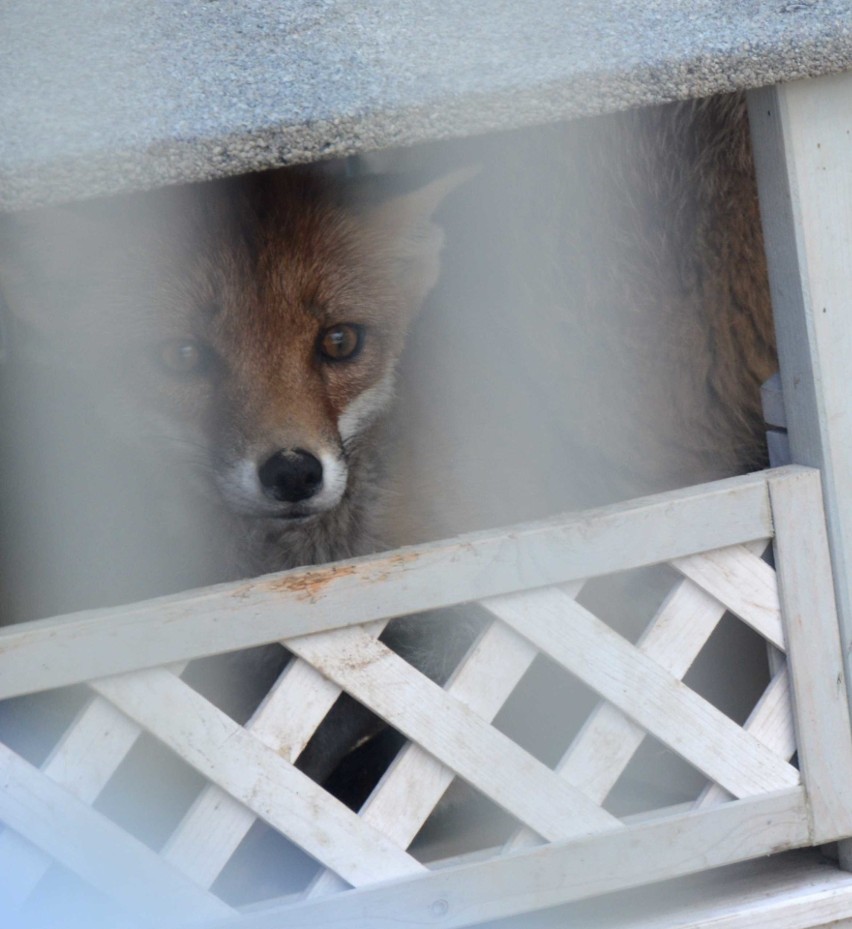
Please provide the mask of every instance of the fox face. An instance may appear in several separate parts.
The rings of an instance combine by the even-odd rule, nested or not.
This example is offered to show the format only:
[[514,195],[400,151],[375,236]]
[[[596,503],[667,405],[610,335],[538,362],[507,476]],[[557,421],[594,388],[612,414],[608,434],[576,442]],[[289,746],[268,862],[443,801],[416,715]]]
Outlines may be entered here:
[[413,192],[379,201],[309,171],[292,169],[21,216],[9,223],[0,284],[13,314],[34,329],[60,363],[74,368],[94,387],[93,393],[137,440],[169,444],[214,488],[230,512],[297,526],[335,510],[353,490],[352,471],[368,444],[371,430],[393,398],[395,371],[407,328],[437,278],[442,236],[431,215],[459,178],[442,179]]

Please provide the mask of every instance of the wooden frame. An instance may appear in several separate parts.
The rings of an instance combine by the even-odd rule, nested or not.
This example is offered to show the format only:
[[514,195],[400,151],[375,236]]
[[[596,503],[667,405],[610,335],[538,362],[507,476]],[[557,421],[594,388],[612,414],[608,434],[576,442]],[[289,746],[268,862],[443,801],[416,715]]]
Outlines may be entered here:
[[852,593],[849,582],[852,557],[852,514],[848,489],[852,484],[852,416],[849,411],[848,360],[852,351],[852,331],[847,310],[849,281],[852,276],[852,173],[849,169],[849,133],[852,128],[852,74],[842,74],[752,91],[748,98],[781,367],[785,414],[793,461],[821,469],[838,607],[844,643],[852,643]]
[[[102,891],[153,918],[190,912],[242,926],[305,925],[370,926],[404,912],[409,925],[465,926],[852,834],[852,748],[846,700],[836,683],[843,678],[817,472],[793,466],[522,527],[317,569],[307,569],[129,608],[43,621],[9,630],[0,668],[9,692],[32,690],[32,682],[11,683],[5,674],[21,656],[43,668],[42,687],[68,680],[53,664],[64,643],[84,642],[96,652],[94,698],[39,772],[5,748],[0,751],[0,815],[15,831],[0,835],[0,859],[7,900],[21,902],[56,857]],[[286,709],[297,698],[315,725],[343,689],[365,702],[411,740],[358,815],[344,808],[291,765],[311,732]],[[210,781],[158,857],[89,807],[143,730],[155,735]],[[257,622],[248,642],[283,639],[297,656],[246,727],[236,724],[177,677],[184,664],[147,669],[153,655],[136,649],[139,617],[147,617],[161,635],[153,654],[168,661],[248,644],[244,624],[222,622],[241,608]],[[549,770],[489,724],[539,651],[568,669],[604,697],[555,770]],[[744,726],[738,726],[680,681],[715,625],[728,608],[790,658],[790,675],[782,666]],[[208,890],[256,818],[270,823],[326,866],[299,901],[239,915]],[[444,689],[424,678],[375,638],[389,615],[473,598],[496,618]],[[457,775],[514,815],[523,827],[504,850],[429,870],[405,850]],[[619,820],[601,806],[648,731],[704,773],[709,784],[688,810],[663,810],[638,821]],[[583,578],[668,561],[682,576],[635,647],[574,601]],[[199,636],[188,653],[186,626],[209,630],[211,622],[223,625],[216,636]],[[774,535],[780,581],[759,554]],[[301,635],[307,612],[323,630]],[[798,749],[805,781],[786,760]],[[792,737],[791,681],[799,739]],[[123,673],[103,678],[112,661]]]
[[[852,75],[846,73],[752,91],[749,95],[749,108],[783,384],[785,416],[792,461],[820,468],[831,551],[833,580],[848,678],[852,635],[852,509],[849,490],[852,479],[852,420],[848,400],[848,360],[852,346],[852,329],[848,321],[848,293],[852,256],[852,177],[849,170],[849,134],[852,129]],[[852,867],[852,845],[841,843],[841,861]]]

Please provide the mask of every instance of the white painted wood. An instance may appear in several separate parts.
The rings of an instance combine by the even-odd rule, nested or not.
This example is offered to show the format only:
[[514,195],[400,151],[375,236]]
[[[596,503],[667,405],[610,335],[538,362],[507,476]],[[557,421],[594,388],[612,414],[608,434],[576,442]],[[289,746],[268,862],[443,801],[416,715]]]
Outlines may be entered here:
[[[790,759],[797,750],[789,677],[785,661],[774,675],[769,685],[744,725],[745,730],[758,739],[781,758]],[[708,808],[731,799],[731,795],[717,784],[712,784],[700,795],[695,808]]]
[[579,605],[554,589],[495,598],[484,605],[653,735],[736,796],[748,796],[798,784],[799,772],[702,698]]
[[[836,601],[847,682],[850,678],[850,648],[852,641],[852,414],[848,401],[848,361],[852,347],[852,328],[849,323],[850,246],[852,242],[852,176],[849,169],[849,140],[852,129],[852,76],[844,74],[750,92],[749,110],[791,454],[794,461],[815,466],[821,470]],[[843,862],[852,860],[852,849],[846,844],[840,851]]]
[[[557,767],[561,774],[599,803],[603,802],[645,737],[645,730],[633,723],[611,703],[602,703],[595,709]],[[726,611],[725,606],[689,580],[684,580],[673,589],[639,641],[638,648],[677,678],[682,678],[693,662]],[[753,552],[764,548],[763,542],[753,543]]]
[[[717,908],[698,913],[681,912],[679,917],[668,914],[664,920],[646,919],[621,923],[625,928],[634,929],[852,929],[852,888],[838,882],[818,891],[810,891],[798,883],[782,894],[771,894],[762,890],[759,901],[750,905],[735,901],[736,910],[720,913]],[[618,925],[611,929],[621,929]]]
[[159,669],[94,682],[95,690],[176,752],[187,762],[307,852],[355,886],[422,871],[422,866],[270,749],[169,672]]
[[[603,702],[596,707],[556,767],[557,772],[597,802],[602,804],[646,736],[645,730],[633,722],[611,703]],[[726,607],[687,578],[674,587],[640,639],[638,647],[678,678],[682,678],[726,611]],[[520,830],[507,844],[507,848],[520,848],[537,842],[536,836],[528,830]],[[764,542],[751,543],[753,552],[763,550]]]
[[[258,817],[252,811],[215,785],[209,785],[199,796],[168,841],[163,851],[163,857],[203,887],[210,887],[226,865]],[[246,726],[247,731],[263,744],[291,763],[295,762],[316,729],[341,693],[341,689],[297,657],[288,664]],[[372,635],[379,635],[386,624],[380,621],[369,630]]]
[[610,922],[607,929],[729,929],[847,929],[852,917],[852,880],[849,875],[826,862],[803,861],[795,856],[791,862],[786,855],[752,876],[726,872],[725,881],[707,881],[708,887],[682,901],[675,907],[665,907],[664,913],[637,918],[626,917]]
[[811,471],[769,480],[776,532],[775,540],[779,579],[789,651],[788,655],[796,726],[799,763],[804,775],[815,843],[852,836],[852,737],[826,530],[824,520],[819,472]]
[[[846,929],[852,922],[852,877],[814,850],[805,849],[780,855],[763,857],[667,882],[655,893],[623,891],[615,904],[609,894],[603,894],[595,901],[581,901],[583,908],[581,914],[571,903],[543,913],[527,913],[500,924],[507,929],[565,929],[571,927],[602,929]],[[497,850],[477,852],[434,863],[433,868],[451,868],[488,860]],[[297,902],[289,897],[256,905],[253,909],[258,912]]]
[[818,467],[822,475],[834,579],[844,652],[848,659],[852,635],[852,409],[849,402],[849,360],[852,355],[852,327],[849,323],[852,273],[852,176],[849,141],[852,130],[852,74],[842,74],[752,91],[749,95],[749,109],[790,444],[794,462]]
[[[139,728],[108,703],[96,697],[90,701],[54,749],[42,769],[45,775],[64,787],[75,797],[90,804],[96,799],[140,734]],[[3,894],[9,908],[23,904],[52,864],[52,858],[35,848],[17,833],[5,831],[0,836],[0,879],[7,889]]]
[[764,476],[750,475],[685,490],[680,490],[572,516],[564,516],[501,531],[483,533],[318,568],[302,569],[114,609],[92,611],[0,629],[0,698],[280,640],[328,628],[357,624],[538,586],[576,580],[770,536],[771,522]]
[[217,786],[209,786],[202,791],[162,850],[162,858],[201,887],[211,887],[257,819],[257,814]]
[[[360,812],[361,817],[373,825],[402,847],[408,848],[456,775],[415,743],[407,743]],[[495,622],[483,634],[446,686],[446,691],[486,721],[492,720],[528,669],[538,653],[530,643],[501,623]],[[343,888],[339,878],[327,870],[313,883],[309,896],[319,896]],[[577,596],[583,584],[577,583],[562,590],[569,596]]]
[[[288,647],[450,768],[546,839],[566,838],[620,827],[620,823],[464,705],[417,671],[381,643],[357,628],[288,640]],[[560,595],[573,603],[567,594]]]
[[137,920],[142,918],[159,925],[174,922],[195,923],[224,916],[234,911],[219,899],[194,885],[160,859],[156,854],[23,760],[5,746],[0,745],[0,820],[102,892],[122,904]]
[[[439,763],[418,745],[410,743],[400,755],[395,765],[364,806],[360,814],[405,848],[413,840],[455,776],[451,769]],[[511,694],[537,655],[537,650],[514,632],[501,624],[495,623],[485,632],[468,659],[446,687],[447,693],[487,722],[491,721]],[[437,767],[436,775],[428,784],[424,775],[433,766]]]
[[774,569],[755,554],[751,553],[742,546],[736,546],[729,549],[674,560],[670,563],[679,571],[724,604],[732,612],[743,620],[778,649],[784,650],[784,645],[777,582]]
[[262,742],[277,752],[288,761],[295,762],[322,721],[341,693],[340,687],[325,678],[308,664],[298,659],[293,659],[248,723],[247,728]]
[[375,888],[368,888],[244,916],[238,921],[224,921],[220,929],[315,929],[374,929],[378,926],[436,927],[453,929],[519,914],[528,914],[547,907],[700,871],[808,843],[808,829],[803,788],[795,788],[772,795],[733,802],[714,810],[688,813],[579,841],[558,843]]
[[[852,915],[852,877],[815,854],[793,852],[769,861],[729,867],[700,881],[689,879],[668,885],[653,904],[645,900],[627,900],[616,915],[602,901],[600,924],[593,910],[585,925],[615,929],[847,929]],[[574,924],[572,910],[564,908],[552,919],[534,920],[535,929],[561,929]],[[519,922],[511,929],[522,929],[523,923]]]
[[[91,805],[109,781],[141,733],[140,728],[106,701],[94,695],[51,752],[42,769],[47,776],[70,791],[77,798]],[[23,904],[52,864],[50,857],[28,843],[17,833],[7,831],[0,834],[0,880],[6,889],[0,891],[9,909]],[[172,666],[173,673],[180,675],[186,665]]]

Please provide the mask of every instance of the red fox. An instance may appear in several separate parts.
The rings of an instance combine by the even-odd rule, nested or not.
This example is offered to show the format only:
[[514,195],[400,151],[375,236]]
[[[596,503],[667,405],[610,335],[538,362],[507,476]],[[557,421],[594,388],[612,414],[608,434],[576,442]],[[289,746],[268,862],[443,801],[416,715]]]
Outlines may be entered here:
[[362,554],[373,548],[380,450],[376,433],[394,393],[395,370],[407,329],[437,278],[443,233],[431,218],[444,197],[461,179],[458,174],[386,199],[368,195],[367,182],[345,186],[315,171],[297,168],[12,217],[6,224],[0,284],[13,316],[37,330],[53,368],[68,366],[119,421],[116,432],[133,438],[168,471],[176,457],[189,466],[193,485],[210,491],[206,503],[229,523],[225,533],[236,551],[233,573],[257,573]]
[[[451,240],[439,300],[433,300],[418,339],[407,395],[414,427],[405,429],[396,523],[386,539],[397,543],[713,478],[763,463],[759,385],[775,368],[775,355],[755,188],[743,98],[722,96],[447,146],[449,168],[483,161],[483,171],[448,202]],[[208,534],[231,564],[214,570],[210,580],[347,557],[375,548],[390,449],[379,434],[395,391],[396,368],[408,329],[438,278],[443,235],[432,216],[464,174],[455,173],[389,199],[316,170],[290,169],[12,217],[0,229],[0,286],[13,315],[41,335],[53,373],[63,364],[88,382],[91,394],[137,442],[132,467],[163,471],[184,467],[197,509],[223,528]],[[131,475],[123,494],[149,477]]]

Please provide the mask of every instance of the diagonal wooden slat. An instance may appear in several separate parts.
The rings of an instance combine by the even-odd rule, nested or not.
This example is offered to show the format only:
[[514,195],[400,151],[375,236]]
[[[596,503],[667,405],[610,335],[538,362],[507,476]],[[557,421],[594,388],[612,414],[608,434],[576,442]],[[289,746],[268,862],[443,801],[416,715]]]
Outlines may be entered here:
[[744,546],[735,546],[730,548],[673,560],[672,566],[712,595],[782,652],[785,646],[776,574],[772,567]]
[[[785,663],[775,674],[744,725],[744,729],[756,737],[779,757],[789,759],[797,750],[792,708],[789,675]],[[695,805],[696,809],[710,807],[731,799],[731,795],[717,784],[710,784],[702,793]]]
[[[631,721],[611,703],[602,703],[594,711],[557,767],[564,776],[598,802],[603,802],[645,737],[645,730]],[[692,664],[726,611],[725,607],[687,579],[676,586],[661,607],[638,646],[643,652],[676,677],[681,678]]]
[[332,868],[354,886],[423,871],[422,866],[308,778],[173,675],[161,668],[94,682],[94,689],[167,745],[183,759],[327,867]]
[[[403,847],[407,847],[418,833],[454,778],[456,774],[415,743],[408,743],[360,812],[361,817],[375,826]],[[487,629],[446,686],[447,692],[487,721],[492,720],[536,657],[537,651],[531,644],[498,621]],[[319,896],[345,887],[333,872],[325,871],[313,884],[307,896]],[[564,588],[567,595],[576,597],[582,586],[580,582]]]
[[[80,800],[90,804],[96,799],[140,734],[139,727],[101,698],[95,697],[87,705],[57,745],[42,769],[45,774]],[[0,835],[0,872],[5,889],[3,895],[7,908],[17,908],[25,902],[54,861],[50,856],[32,845],[21,835],[7,830]]]
[[497,803],[546,838],[564,838],[621,827],[619,822],[477,715],[418,672],[382,644],[356,628],[331,633],[323,633],[287,642],[289,647],[411,739]]
[[[92,804],[109,781],[141,733],[141,729],[108,702],[95,695],[86,705],[58,742],[42,767],[44,773],[84,802]],[[0,835],[0,869],[5,887],[4,897],[7,908],[18,908],[25,902],[52,864],[51,857],[31,845],[18,833],[7,831]],[[186,664],[172,666],[172,672],[180,675]]]
[[[646,736],[645,730],[635,724],[611,703],[603,702],[596,707],[556,768],[560,774],[598,802],[602,804]],[[726,611],[726,607],[687,578],[673,588],[639,640],[638,647],[680,680],[689,668]],[[508,849],[536,843],[536,837],[527,830],[520,830],[507,844]],[[746,549],[753,554],[760,554],[767,542],[759,541],[747,544]],[[735,550],[727,549],[718,553],[724,556]]]
[[518,631],[665,744],[733,794],[742,797],[799,784],[799,772],[665,670],[610,629],[596,617],[557,590],[550,589],[488,600],[487,608]]
[[125,907],[137,919],[141,917],[160,925],[178,922],[192,923],[224,917],[233,912],[225,903],[193,884],[153,852],[4,746],[0,747],[0,820],[93,886]]
[[[253,811],[216,785],[210,785],[204,789],[170,838],[163,851],[164,857],[202,886],[209,887],[216,880],[258,817]],[[287,666],[245,728],[262,743],[288,761],[294,763],[342,691],[339,686],[328,680],[304,661],[294,658]],[[370,634],[378,636],[387,623],[381,621],[368,627]],[[211,832],[215,833],[215,840],[210,840]]]

